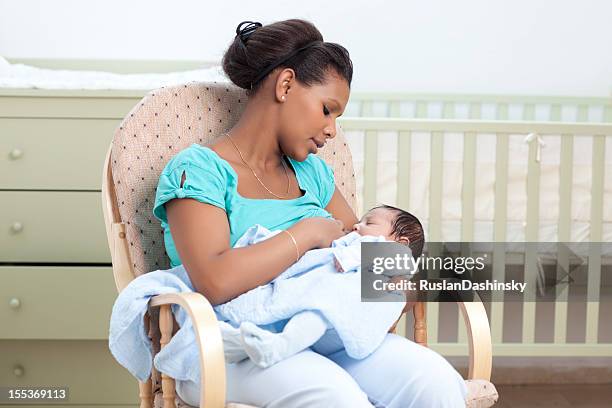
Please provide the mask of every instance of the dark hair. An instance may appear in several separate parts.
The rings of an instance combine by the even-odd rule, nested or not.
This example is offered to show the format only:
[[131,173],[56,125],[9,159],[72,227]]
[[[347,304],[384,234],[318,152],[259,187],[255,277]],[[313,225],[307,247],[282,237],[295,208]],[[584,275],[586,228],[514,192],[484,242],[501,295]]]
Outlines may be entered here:
[[257,28],[248,37],[248,41],[243,41],[238,34],[224,54],[222,61],[223,70],[230,80],[239,87],[247,90],[248,95],[254,94],[260,87],[267,75],[256,83],[252,83],[264,70],[301,47],[313,42],[319,42],[298,53],[282,63],[277,67],[287,67],[294,70],[298,81],[306,86],[324,83],[327,70],[332,69],[339,76],[347,81],[349,88],[351,84],[353,71],[352,63],[348,51],[337,43],[323,42],[322,33],[311,23],[301,19],[291,19],[277,22]]
[[396,215],[392,227],[392,235],[395,237],[406,237],[410,241],[408,245],[412,251],[412,255],[415,260],[422,255],[425,240],[423,227],[417,217],[406,211],[389,205],[381,205],[374,208],[382,208],[394,211]]

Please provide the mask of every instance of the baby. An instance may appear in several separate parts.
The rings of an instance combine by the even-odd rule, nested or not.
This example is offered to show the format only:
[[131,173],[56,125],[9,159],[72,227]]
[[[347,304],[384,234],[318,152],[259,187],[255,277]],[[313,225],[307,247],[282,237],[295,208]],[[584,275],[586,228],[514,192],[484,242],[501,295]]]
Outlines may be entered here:
[[[328,354],[342,349],[344,345],[335,328],[322,312],[315,310],[302,310],[290,317],[280,333],[274,333],[246,320],[241,322],[239,329],[221,321],[226,358],[227,362],[237,362],[249,357],[259,366],[264,368],[293,355],[309,347],[322,354]],[[409,247],[415,259],[421,255],[424,243],[423,229],[418,219],[410,213],[392,206],[383,205],[369,210],[359,222],[352,227],[353,231],[338,240],[367,236],[383,238],[387,241],[395,241]],[[335,270],[339,272],[357,271],[360,266],[360,245],[337,245],[333,250],[333,259]],[[379,304],[371,304],[369,308],[364,302],[359,303],[369,309],[383,306]]]

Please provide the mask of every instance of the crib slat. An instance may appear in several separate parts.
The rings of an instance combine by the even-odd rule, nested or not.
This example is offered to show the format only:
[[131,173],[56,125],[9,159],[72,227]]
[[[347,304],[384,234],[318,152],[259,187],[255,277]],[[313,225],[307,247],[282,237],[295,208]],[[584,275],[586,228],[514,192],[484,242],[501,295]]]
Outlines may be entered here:
[[528,103],[523,106],[523,120],[526,121],[533,121],[535,118],[535,105],[532,103]]
[[612,123],[612,105],[605,105],[603,109],[603,122],[608,123]]
[[387,112],[389,117],[400,117],[400,101],[396,100],[391,101],[387,102],[387,108],[388,108]]
[[431,242],[440,242],[442,239],[442,229],[441,225],[442,211],[442,188],[443,166],[443,132],[431,132],[431,157],[430,180],[429,220],[430,238]]
[[586,311],[586,328],[585,343],[590,344],[596,344],[598,341],[598,327],[600,299],[601,269],[601,240],[591,241],[589,245],[588,277]]
[[[492,278],[501,282],[505,281],[505,249],[503,244],[506,240],[507,228],[507,194],[509,143],[508,134],[498,133],[496,136],[496,155],[494,213],[494,242],[501,243],[494,245],[492,272]],[[500,292],[494,292],[491,307],[491,322],[492,340],[494,344],[500,344],[503,340],[503,321],[504,307],[503,298]]]
[[603,211],[603,203],[605,144],[605,135],[597,135],[593,136],[592,157],[592,178],[591,201],[590,232],[590,238],[587,291],[586,334],[585,343],[597,343],[598,337],[599,304],[601,277],[601,251]]
[[[463,168],[462,205],[461,242],[471,242],[474,238],[474,208],[475,186],[476,152],[476,132],[465,132],[464,137]],[[460,309],[457,309],[458,321],[458,343],[462,344],[467,343],[467,330]],[[470,254],[462,254],[462,256],[470,256]]]
[[[539,201],[540,179],[540,164],[536,160],[537,141],[533,140],[529,146],[528,172],[527,175],[527,209],[525,235],[527,243],[533,243],[538,242],[539,228]],[[535,337],[535,321],[536,303],[533,297],[525,296],[523,303],[523,343],[528,344],[534,343]],[[532,244],[525,247],[525,267],[524,271],[525,281],[530,286],[535,287],[538,272],[537,267],[537,248]],[[532,296],[536,291],[531,291]]]
[[550,108],[549,120],[552,121],[561,121],[561,105],[559,104],[552,104]]
[[454,119],[455,117],[455,104],[452,102],[444,101],[446,102],[443,102],[442,114],[442,118],[445,119]]
[[[442,209],[441,205],[442,197],[443,157],[443,132],[431,132],[431,147],[430,187],[429,206],[429,232],[430,242],[442,242],[442,230],[441,225]],[[439,303],[435,302],[428,302],[427,307],[428,343],[438,343],[439,321]],[[435,255],[434,253],[429,255]]]
[[399,208],[408,209],[410,208],[410,189],[411,149],[411,138],[412,136],[410,131],[398,131],[398,151],[397,164],[398,168],[397,175],[398,180],[397,189],[397,201]]
[[588,105],[583,104],[579,104],[577,110],[577,114],[576,118],[577,122],[588,122],[588,115],[589,109]]
[[369,99],[364,99],[360,101],[359,106],[359,117],[372,117],[373,115],[373,101],[368,98]]
[[602,228],[603,220],[603,192],[605,165],[605,135],[593,135],[592,152],[592,184],[590,230],[590,242],[601,241],[603,234]]
[[[410,132],[400,131],[398,134],[398,149],[397,164],[398,168],[397,175],[397,200],[399,208],[408,208],[408,201],[407,196],[409,187],[410,173],[410,147],[409,142]],[[387,102],[387,116],[396,118],[400,117],[400,101],[396,100]],[[407,338],[407,327],[406,314],[403,314],[396,327],[396,334]],[[408,143],[405,142],[408,137]],[[406,194],[406,198],[402,197]]]
[[[426,320],[427,324],[426,328],[427,344],[438,343],[439,339],[439,317],[440,303],[435,301],[425,302],[426,310]],[[441,256],[442,252],[442,245],[439,238],[435,234],[427,244],[428,256],[433,257]],[[431,270],[431,268],[427,270],[427,277],[439,277],[440,270],[436,268]]]
[[364,117],[364,111],[366,108],[365,106],[367,102],[366,100],[362,100],[360,101],[359,102],[359,117]]
[[427,118],[428,116],[428,103],[424,101],[420,100],[418,100],[417,102],[416,100],[415,113],[415,118]]
[[472,241],[474,237],[474,213],[475,191],[476,154],[476,132],[466,132],[464,135],[463,170],[462,203],[462,210],[461,241]]
[[469,119],[475,120],[479,120],[482,118],[481,111],[481,103],[477,102],[471,102],[469,106]]
[[[378,146],[377,131],[373,130],[366,130],[364,136],[364,170],[363,197],[361,213],[365,213],[365,210],[370,208],[376,203],[376,192],[378,157]],[[362,102],[360,115],[363,117],[373,117],[373,102],[369,100]]]
[[360,106],[360,116],[363,117],[372,117],[373,115],[373,101],[369,100],[362,100]]
[[364,149],[364,186],[362,215],[370,208],[374,206],[376,202],[377,169],[378,163],[378,132],[373,130],[369,130],[365,132]]
[[[560,164],[559,177],[559,211],[558,234],[558,241],[562,243],[571,241],[571,198],[573,182],[573,134],[562,134],[561,139]],[[567,318],[569,285],[561,283],[557,287],[555,307],[554,338],[554,342],[558,344],[564,344],[566,341],[567,329]],[[557,280],[567,280],[565,273],[569,272],[570,265],[569,260],[569,250],[562,244],[558,245],[557,266]]]
[[[410,168],[410,136],[411,132],[407,131],[398,131],[397,148],[397,203],[400,208],[409,208]],[[400,118],[400,101],[394,100],[389,103],[388,117]],[[405,328],[405,322],[401,321],[398,325],[398,333],[401,325]]]
[[497,108],[496,116],[498,120],[507,120],[508,118],[508,104],[506,103],[498,103]]

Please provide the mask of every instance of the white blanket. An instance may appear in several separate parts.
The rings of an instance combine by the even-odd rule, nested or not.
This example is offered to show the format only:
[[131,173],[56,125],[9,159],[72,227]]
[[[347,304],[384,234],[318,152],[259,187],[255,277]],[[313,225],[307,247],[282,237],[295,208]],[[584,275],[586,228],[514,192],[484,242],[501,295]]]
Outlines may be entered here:
[[156,89],[161,87],[187,83],[192,81],[203,82],[215,81],[220,82],[229,82],[220,66],[184,71],[165,73],[152,73],[122,74],[98,71],[74,70],[61,70],[40,68],[23,64],[12,64],[0,56],[0,88],[26,88],[49,89],[86,89],[99,90],[103,89],[128,90],[142,89],[147,90]]

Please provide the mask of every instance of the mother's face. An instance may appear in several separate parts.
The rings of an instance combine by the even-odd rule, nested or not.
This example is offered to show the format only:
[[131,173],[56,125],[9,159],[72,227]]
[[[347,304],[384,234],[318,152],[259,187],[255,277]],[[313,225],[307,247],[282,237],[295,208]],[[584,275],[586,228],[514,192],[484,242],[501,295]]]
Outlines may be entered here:
[[[336,120],[344,111],[349,98],[350,90],[347,82],[332,71],[329,71],[323,84],[317,84],[307,87],[301,84],[296,80],[292,70],[288,69],[278,76],[276,91],[277,100],[281,103],[280,112],[280,144],[284,153],[298,161],[302,161],[306,159],[309,153],[316,153],[326,142],[327,140],[336,136]],[[288,71],[288,76],[283,75]]]

